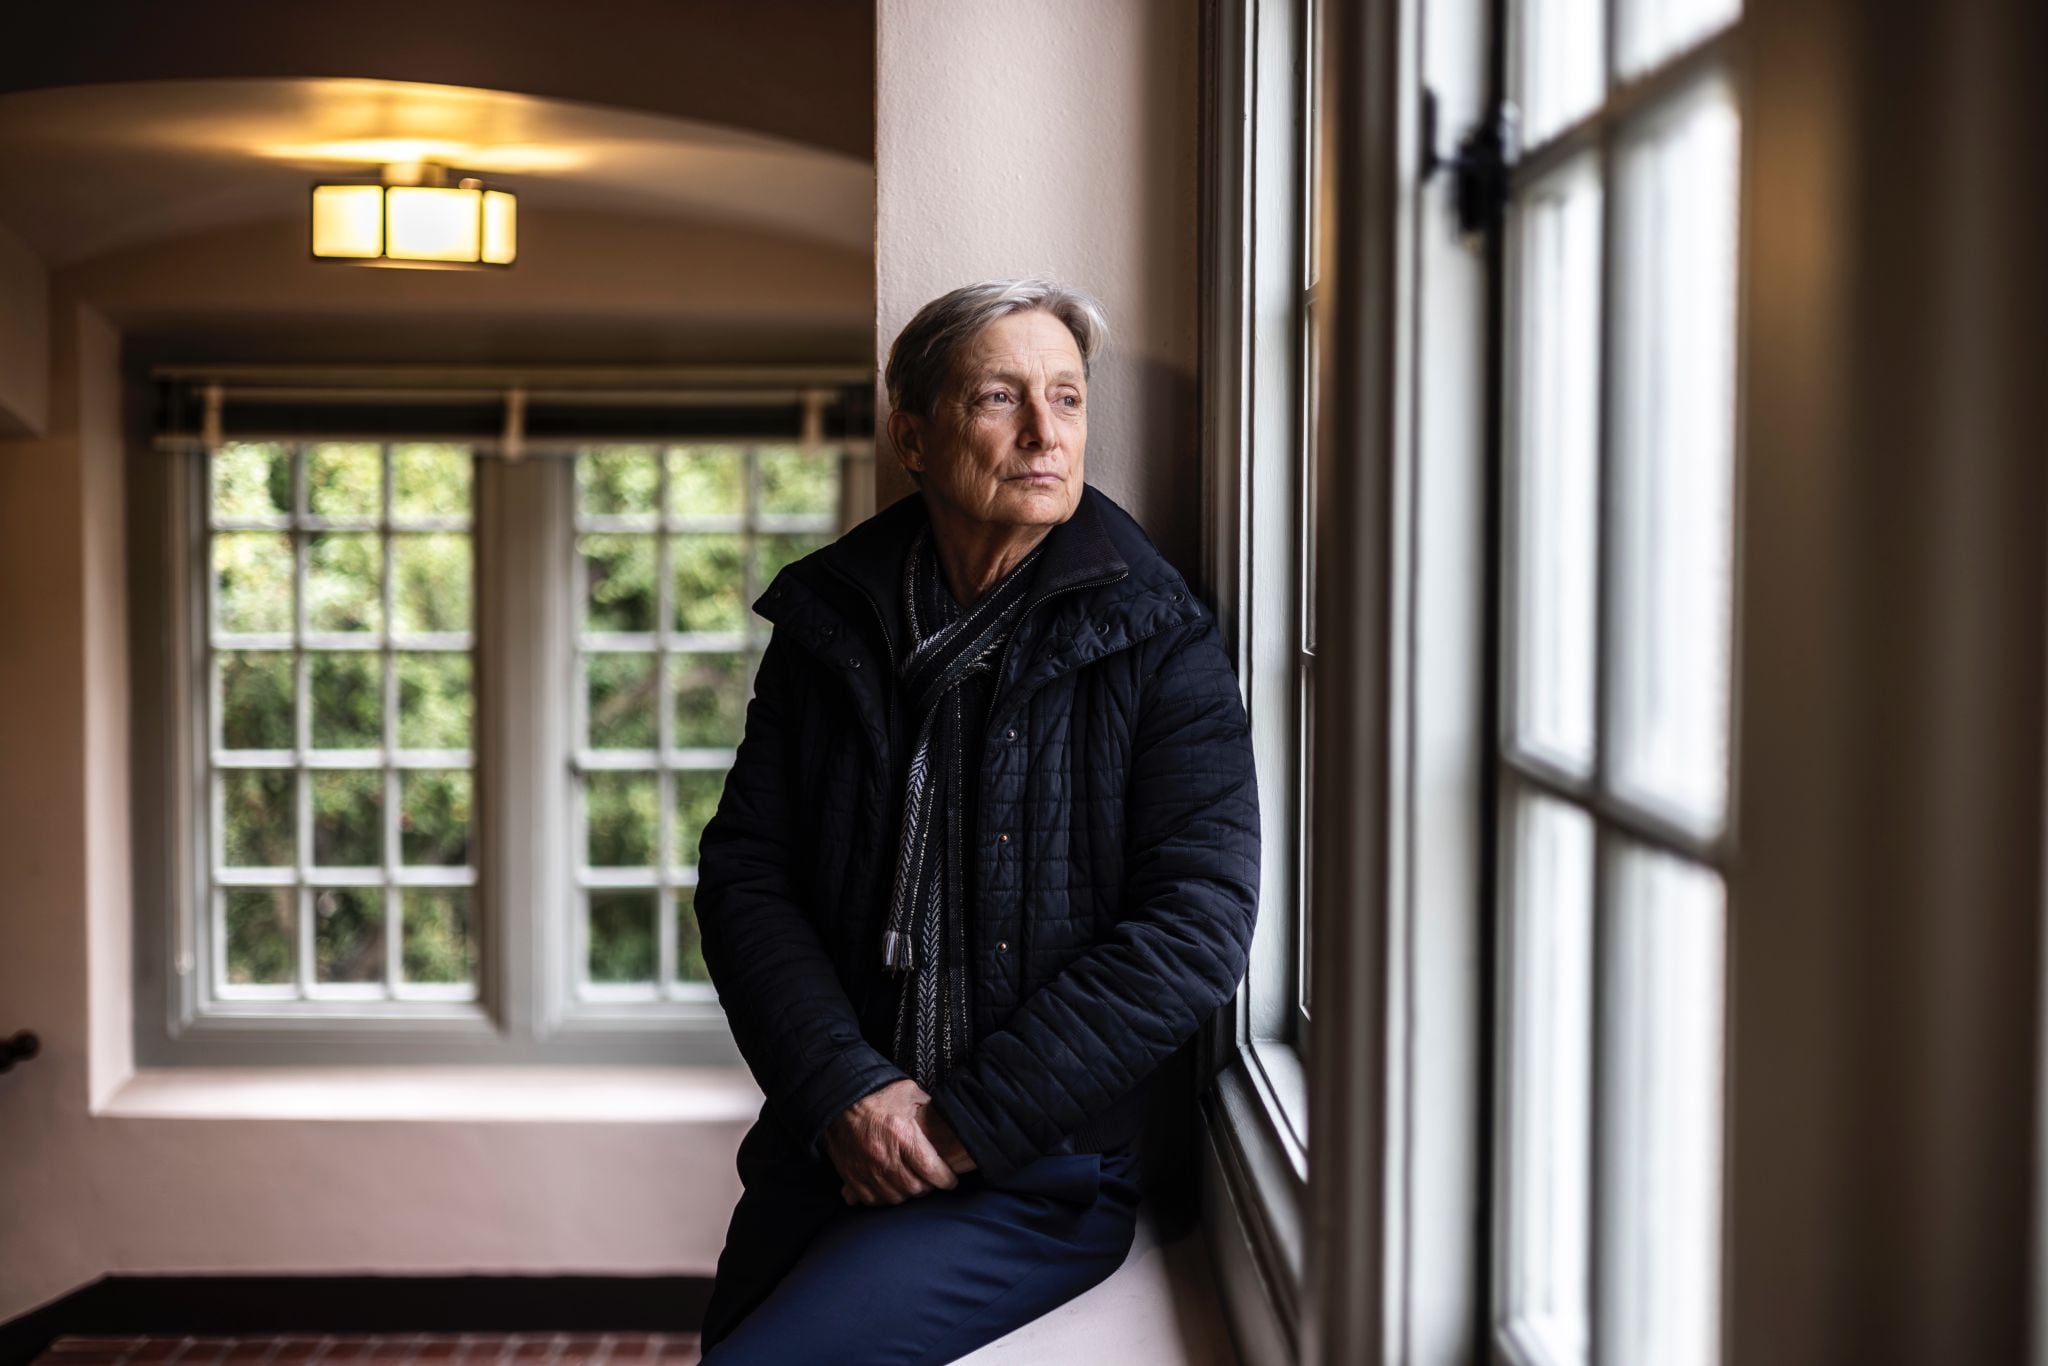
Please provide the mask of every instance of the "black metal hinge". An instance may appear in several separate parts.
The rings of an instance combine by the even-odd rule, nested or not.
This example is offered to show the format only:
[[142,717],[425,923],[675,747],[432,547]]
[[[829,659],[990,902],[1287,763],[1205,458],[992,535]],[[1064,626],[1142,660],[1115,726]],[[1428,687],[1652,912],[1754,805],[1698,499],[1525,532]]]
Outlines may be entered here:
[[1422,173],[1425,183],[1441,169],[1452,172],[1454,208],[1461,233],[1489,231],[1500,223],[1507,196],[1509,171],[1518,153],[1516,109],[1511,103],[1501,101],[1459,138],[1454,154],[1446,158],[1437,153],[1438,102],[1434,91],[1425,87],[1422,93]]

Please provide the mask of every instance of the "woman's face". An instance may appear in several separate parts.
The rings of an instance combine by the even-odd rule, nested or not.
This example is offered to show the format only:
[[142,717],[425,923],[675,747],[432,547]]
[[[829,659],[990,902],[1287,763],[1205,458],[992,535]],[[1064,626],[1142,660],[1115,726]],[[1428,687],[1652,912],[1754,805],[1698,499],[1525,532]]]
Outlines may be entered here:
[[1086,429],[1086,383],[1081,356],[1069,328],[1048,312],[1033,310],[1006,315],[987,325],[958,350],[951,376],[930,419],[893,414],[890,427],[907,466],[922,471],[924,495],[966,519],[1000,526],[1054,525],[1072,516],[1082,492]]

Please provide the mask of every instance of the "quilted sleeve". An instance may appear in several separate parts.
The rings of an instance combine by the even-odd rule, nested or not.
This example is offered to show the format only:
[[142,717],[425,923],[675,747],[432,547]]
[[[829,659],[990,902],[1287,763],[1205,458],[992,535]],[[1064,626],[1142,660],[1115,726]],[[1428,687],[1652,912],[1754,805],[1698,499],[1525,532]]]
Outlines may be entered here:
[[1022,1003],[1003,1029],[984,1036],[969,1059],[940,1085],[934,1097],[981,1169],[998,1178],[1058,1145],[1062,1137],[1114,1103],[1190,1038],[1214,1009],[1232,997],[1245,970],[1258,906],[1259,810],[1250,732],[1236,677],[1211,613],[1185,632],[1140,695],[1127,791],[1125,914],[1113,929]]
[[798,756],[791,755],[790,703],[797,685],[795,648],[778,627],[764,650],[738,751],[714,815],[702,829],[694,903],[704,960],[742,1055],[790,1134],[808,1155],[817,1156],[829,1121],[856,1100],[905,1074],[864,1039],[855,1010],[791,877],[804,860],[789,777]]

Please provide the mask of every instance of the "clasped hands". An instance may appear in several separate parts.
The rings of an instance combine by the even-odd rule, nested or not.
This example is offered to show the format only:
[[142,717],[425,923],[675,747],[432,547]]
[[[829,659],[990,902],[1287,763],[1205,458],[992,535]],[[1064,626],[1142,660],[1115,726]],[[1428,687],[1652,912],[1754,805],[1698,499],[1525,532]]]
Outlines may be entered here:
[[930,1104],[931,1097],[914,1079],[902,1078],[864,1096],[833,1119],[826,1131],[823,1147],[843,1180],[841,1195],[848,1204],[895,1204],[935,1189],[955,1188],[959,1174],[976,1166],[943,1114]]

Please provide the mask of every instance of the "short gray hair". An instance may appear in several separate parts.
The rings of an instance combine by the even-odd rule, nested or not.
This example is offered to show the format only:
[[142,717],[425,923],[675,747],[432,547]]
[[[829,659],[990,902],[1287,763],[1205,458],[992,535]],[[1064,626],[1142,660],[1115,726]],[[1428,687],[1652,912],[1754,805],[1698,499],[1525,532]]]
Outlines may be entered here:
[[998,279],[959,287],[926,303],[901,331],[892,346],[884,377],[891,408],[931,418],[959,347],[989,323],[1013,313],[1042,309],[1057,318],[1072,333],[1087,375],[1094,356],[1103,348],[1108,336],[1107,314],[1098,299],[1044,275],[1015,279]]

